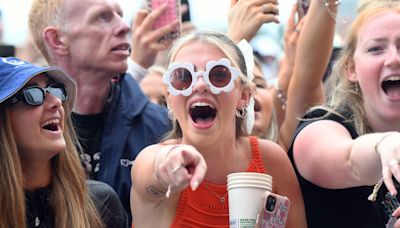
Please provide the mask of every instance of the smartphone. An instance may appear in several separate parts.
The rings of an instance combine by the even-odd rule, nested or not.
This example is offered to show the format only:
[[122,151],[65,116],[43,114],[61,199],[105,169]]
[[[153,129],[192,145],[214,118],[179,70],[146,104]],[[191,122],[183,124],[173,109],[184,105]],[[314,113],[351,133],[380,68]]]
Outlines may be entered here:
[[290,206],[290,202],[287,197],[272,193],[268,191],[263,194],[263,195],[259,212],[257,217],[256,226],[258,228],[284,228],[286,223],[289,210]]
[[308,10],[310,4],[310,0],[297,0],[297,6],[298,18],[299,20],[303,18],[306,14]]
[[179,25],[175,27],[173,31],[161,38],[160,41],[164,41],[173,40],[179,37],[180,36],[181,20],[181,7],[180,9],[181,1],[179,0],[147,0],[147,4],[149,11],[152,11],[158,8],[163,4],[166,3],[167,5],[167,10],[162,13],[156,20],[154,23],[152,28],[155,30],[159,28],[172,23],[177,20],[179,21]]
[[[400,205],[396,196],[392,196],[390,193],[391,192],[387,192],[384,197],[384,198],[381,202],[385,221],[390,221],[391,217],[392,219],[392,214]],[[396,218],[395,220],[397,220]]]

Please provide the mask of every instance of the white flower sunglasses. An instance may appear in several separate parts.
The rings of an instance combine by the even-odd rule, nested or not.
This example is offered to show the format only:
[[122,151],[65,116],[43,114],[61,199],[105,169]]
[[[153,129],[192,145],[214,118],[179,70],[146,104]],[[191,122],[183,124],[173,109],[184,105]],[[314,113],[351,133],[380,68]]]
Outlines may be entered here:
[[163,76],[163,81],[168,87],[168,92],[175,96],[179,95],[188,96],[192,93],[193,88],[197,82],[199,76],[203,76],[203,79],[209,87],[211,92],[215,94],[218,94],[222,92],[226,92],[227,93],[233,90],[234,86],[234,82],[237,77],[241,74],[239,70],[231,65],[230,59],[222,58],[217,61],[211,60],[207,62],[205,71],[194,72],[194,65],[191,63],[174,62],[170,64],[167,71]]

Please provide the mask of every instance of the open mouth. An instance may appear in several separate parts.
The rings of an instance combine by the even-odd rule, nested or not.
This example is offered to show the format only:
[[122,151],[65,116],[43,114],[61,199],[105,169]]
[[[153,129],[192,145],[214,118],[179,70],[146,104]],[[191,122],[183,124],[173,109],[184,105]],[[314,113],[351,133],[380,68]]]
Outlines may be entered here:
[[215,118],[217,113],[217,110],[210,104],[202,102],[197,102],[193,104],[192,104],[189,110],[189,113],[193,121],[194,122],[198,124],[204,123],[208,123],[212,122]]
[[113,51],[120,50],[124,51],[129,50],[130,46],[131,45],[127,44],[123,43],[125,44],[121,44],[117,46],[112,49]]
[[400,76],[393,76],[389,77],[382,82],[381,86],[386,95],[392,98],[400,98]]
[[59,129],[59,121],[57,120],[49,120],[51,121],[46,121],[45,123],[41,125],[42,128],[49,131],[58,131]]

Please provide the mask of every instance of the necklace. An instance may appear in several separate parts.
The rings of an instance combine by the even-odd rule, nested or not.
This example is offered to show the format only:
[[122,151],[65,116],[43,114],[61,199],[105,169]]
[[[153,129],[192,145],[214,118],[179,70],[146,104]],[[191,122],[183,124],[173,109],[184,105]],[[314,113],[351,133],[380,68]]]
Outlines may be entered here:
[[[225,203],[227,194],[228,194],[228,191],[222,196],[219,195],[212,190],[208,184],[204,182],[204,186],[206,187],[208,191],[218,198],[219,198],[220,204]],[[235,146],[237,153],[236,165],[235,170],[239,169],[238,168],[239,158],[239,151],[236,143],[235,142]]]
[[225,203],[227,194],[229,193],[227,192],[222,196],[221,196],[216,193],[209,187],[207,183],[204,184],[204,185],[209,191],[211,193],[218,198],[219,198],[219,200],[221,204],[224,203]]

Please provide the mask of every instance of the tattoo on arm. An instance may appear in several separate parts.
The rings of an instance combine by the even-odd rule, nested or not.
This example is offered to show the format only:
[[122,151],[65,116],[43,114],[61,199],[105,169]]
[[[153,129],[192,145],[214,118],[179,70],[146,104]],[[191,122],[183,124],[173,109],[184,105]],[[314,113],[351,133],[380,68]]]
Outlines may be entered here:
[[156,197],[164,197],[165,195],[165,191],[162,191],[156,188],[155,186],[151,185],[146,188],[146,189],[149,194]]

